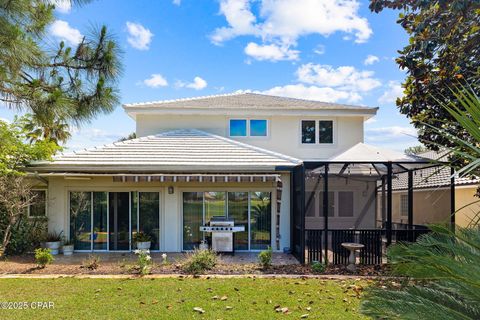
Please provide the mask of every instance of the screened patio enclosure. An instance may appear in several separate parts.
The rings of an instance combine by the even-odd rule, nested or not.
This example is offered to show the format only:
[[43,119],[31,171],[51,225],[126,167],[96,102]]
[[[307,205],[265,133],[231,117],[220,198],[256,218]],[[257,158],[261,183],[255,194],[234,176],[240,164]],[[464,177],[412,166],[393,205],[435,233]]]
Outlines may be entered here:
[[[433,177],[422,173],[426,168],[441,167],[430,160],[359,144],[342,154],[327,161],[319,162],[306,162],[294,169],[293,176],[294,187],[292,218],[292,251],[301,262],[324,261],[326,257],[329,263],[346,264],[349,252],[341,246],[342,242],[356,242],[366,245],[359,255],[360,264],[381,264],[386,246],[398,241],[415,241],[419,235],[428,232],[427,223],[454,223],[454,192],[453,181],[449,190],[432,188],[428,189],[423,188],[425,180]],[[400,188],[404,184],[408,187]]]

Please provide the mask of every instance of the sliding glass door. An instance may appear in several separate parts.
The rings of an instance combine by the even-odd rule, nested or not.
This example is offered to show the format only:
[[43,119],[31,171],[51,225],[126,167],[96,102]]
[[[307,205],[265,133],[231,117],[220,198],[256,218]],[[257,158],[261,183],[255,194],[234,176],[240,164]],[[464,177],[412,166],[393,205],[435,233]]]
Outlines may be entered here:
[[238,232],[234,234],[234,246],[235,250],[261,250],[266,248],[271,245],[271,192],[234,192],[216,191],[214,192],[183,192],[183,250],[192,250],[199,245],[201,240],[205,240],[210,241],[210,233],[203,234],[199,230],[200,225],[208,225],[212,216],[223,216],[234,220],[236,226],[245,226],[245,232]]
[[74,242],[74,250],[91,251],[126,251],[134,249],[132,239],[134,234],[139,231],[146,233],[151,236],[151,250],[160,250],[160,198],[158,192],[70,192],[69,196],[70,208],[70,237]]
[[203,225],[203,192],[184,192],[183,195],[183,250],[192,250],[199,245],[201,240],[203,236],[199,229],[201,225]]
[[236,226],[245,226],[245,232],[238,232],[234,234],[234,250],[249,250],[248,231],[248,219],[249,209],[248,192],[228,192],[228,212],[229,218],[234,220]]
[[271,193],[267,192],[252,192],[250,195],[250,204],[251,208],[250,213],[250,250],[262,250],[268,247],[271,243]]

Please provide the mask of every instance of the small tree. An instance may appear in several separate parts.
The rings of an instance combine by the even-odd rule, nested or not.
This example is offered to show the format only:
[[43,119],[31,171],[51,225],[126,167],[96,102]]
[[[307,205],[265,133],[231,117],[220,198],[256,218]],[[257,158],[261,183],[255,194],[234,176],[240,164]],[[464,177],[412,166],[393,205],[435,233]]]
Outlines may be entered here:
[[31,191],[31,186],[25,179],[23,176],[11,174],[6,174],[0,180],[0,205],[3,209],[4,219],[6,223],[1,245],[0,246],[0,255],[3,255],[10,240],[13,226],[25,215],[29,206],[34,204],[35,196]]
[[27,179],[23,170],[31,161],[42,159],[49,159],[53,153],[60,149],[56,143],[49,140],[40,140],[33,143],[27,143],[27,135],[25,131],[18,123],[8,124],[0,120],[0,221],[2,221],[0,228],[0,235],[1,239],[0,250],[2,256],[9,243],[12,233],[12,228],[17,224],[25,217],[28,207],[34,203],[36,197],[31,191],[31,186]]

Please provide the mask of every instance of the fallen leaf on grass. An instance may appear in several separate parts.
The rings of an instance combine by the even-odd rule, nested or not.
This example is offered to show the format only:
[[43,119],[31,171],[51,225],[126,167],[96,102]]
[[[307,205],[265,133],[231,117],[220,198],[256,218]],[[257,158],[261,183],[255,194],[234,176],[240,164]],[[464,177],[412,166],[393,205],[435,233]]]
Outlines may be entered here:
[[194,311],[202,314],[205,313],[205,310],[199,307],[194,307],[193,310]]
[[303,316],[302,314],[300,318],[303,319],[308,318],[309,314],[303,314]]
[[221,301],[225,301],[229,298],[227,296],[223,296],[220,298]]
[[226,306],[225,309],[227,310],[231,310],[234,308],[231,306]]
[[219,297],[216,295],[211,298],[214,300],[218,300]]

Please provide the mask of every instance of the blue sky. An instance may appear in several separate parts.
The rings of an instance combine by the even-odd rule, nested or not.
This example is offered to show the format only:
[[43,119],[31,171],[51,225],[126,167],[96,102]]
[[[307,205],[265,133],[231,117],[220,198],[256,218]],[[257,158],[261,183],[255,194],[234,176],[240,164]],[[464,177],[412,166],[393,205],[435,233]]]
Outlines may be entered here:
[[[124,52],[124,73],[120,81],[121,102],[126,103],[228,93],[243,90],[318,100],[380,107],[379,114],[365,125],[366,142],[372,144],[398,150],[418,144],[413,136],[415,132],[405,117],[399,114],[393,100],[402,93],[400,85],[406,75],[394,62],[397,52],[407,43],[408,37],[395,21],[399,12],[387,11],[378,14],[370,13],[366,0],[165,0],[140,0],[132,1],[98,0],[79,8],[72,8],[59,0],[55,22],[49,29],[49,37],[56,41],[63,40],[73,45],[94,26],[105,25],[115,34]],[[111,142],[134,131],[134,123],[119,105],[113,113],[100,116],[89,124],[73,130],[73,137],[66,146],[74,150]],[[0,118],[11,120],[15,113],[0,105]]]

